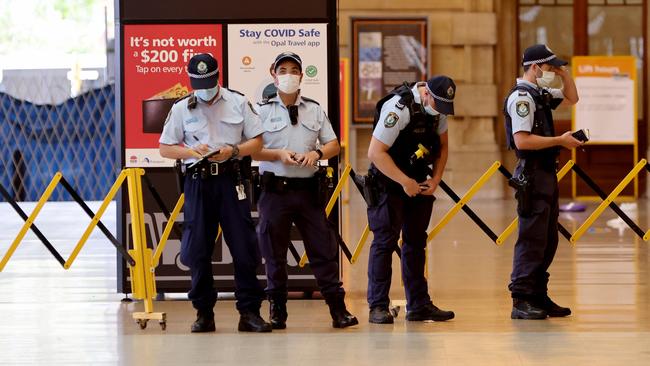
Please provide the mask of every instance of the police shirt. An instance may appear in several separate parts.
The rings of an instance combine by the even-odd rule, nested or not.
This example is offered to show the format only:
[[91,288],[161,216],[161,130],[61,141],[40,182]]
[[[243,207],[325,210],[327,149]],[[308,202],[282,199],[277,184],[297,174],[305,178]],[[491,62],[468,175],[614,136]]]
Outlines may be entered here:
[[[507,102],[507,110],[512,120],[512,131],[513,135],[517,132],[521,131],[530,132],[532,131],[534,120],[534,114],[536,110],[536,105],[530,92],[516,90],[509,95]],[[562,99],[565,98],[561,89],[545,88],[555,99]],[[517,79],[517,85],[523,84],[536,89],[540,88],[535,84],[523,79]]]
[[[292,125],[288,109],[283,103],[277,95],[265,102],[259,103],[258,108],[264,132],[263,137],[265,149],[284,149],[293,151],[297,153],[304,154],[317,149],[319,144],[323,145],[336,139],[332,126],[325,112],[318,103],[310,99],[298,96],[296,102],[298,109],[298,123]],[[281,161],[261,161],[259,165],[260,173],[273,172],[276,176],[305,178],[313,176],[316,170],[312,167],[293,166],[285,164]]]
[[[410,114],[408,106],[404,106],[399,103],[401,97],[395,94],[392,98],[385,102],[381,109],[379,119],[373,133],[373,137],[390,147],[392,146],[401,131],[407,126],[410,121]],[[440,135],[446,132],[448,128],[447,116],[440,113],[438,127],[436,132]],[[420,94],[416,84],[412,89],[415,104],[421,104]]]
[[[188,110],[188,102],[191,98],[185,98],[174,104],[167,118],[159,141],[161,144],[176,145],[181,143],[185,146],[191,148],[200,144],[207,144],[213,150],[229,144],[240,144],[245,141],[256,137],[263,133],[259,117],[246,97],[236,92],[220,87],[216,98],[211,105],[197,97],[196,107]],[[196,158],[184,159],[185,164],[195,162]]]

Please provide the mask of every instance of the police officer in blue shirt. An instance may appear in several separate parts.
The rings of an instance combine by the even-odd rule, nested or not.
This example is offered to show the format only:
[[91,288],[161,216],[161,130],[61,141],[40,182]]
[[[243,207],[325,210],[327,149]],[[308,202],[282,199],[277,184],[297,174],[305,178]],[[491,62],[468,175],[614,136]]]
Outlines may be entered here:
[[[448,154],[447,116],[454,113],[453,103],[456,87],[452,79],[446,76],[435,76],[427,81],[411,85],[405,84],[395,89],[377,103],[375,114],[375,125],[368,152],[371,164],[367,181],[376,198],[368,199],[368,216],[369,226],[374,235],[370,251],[368,274],[368,301],[370,308],[369,319],[370,323],[387,324],[393,323],[393,317],[389,311],[392,255],[397,247],[401,230],[403,242],[401,250],[401,267],[407,302],[407,321],[444,321],[454,318],[454,312],[441,310],[432,303],[428,291],[427,281],[424,275],[426,238],[434,200],[433,194],[441,180]],[[433,177],[428,175],[433,164]]]
[[[555,136],[552,113],[560,104],[572,105],[578,102],[578,93],[574,82],[565,66],[567,62],[560,59],[545,45],[539,44],[527,48],[523,55],[523,77],[517,80],[504,104],[506,138],[509,149],[514,149],[519,160],[510,183],[516,190],[516,197],[518,201],[519,235],[515,246],[511,282],[509,286],[513,300],[511,319],[544,319],[548,317],[563,317],[571,314],[571,309],[559,306],[546,294],[549,277],[548,269],[552,262],[558,245],[558,188],[556,175],[557,165],[556,161],[560,147],[571,149],[581,144],[569,131],[560,136]],[[559,89],[550,87],[557,75],[561,78],[563,87]]]
[[191,332],[208,332],[215,331],[213,308],[217,299],[217,292],[213,285],[212,258],[218,226],[222,227],[224,238],[232,256],[234,264],[236,306],[240,314],[239,331],[258,332],[271,332],[271,325],[262,319],[259,312],[264,293],[256,275],[257,269],[261,262],[250,205],[245,193],[250,171],[250,155],[262,148],[262,129],[259,118],[243,94],[218,86],[219,67],[216,59],[208,54],[197,54],[190,59],[187,69],[191,85],[195,91],[174,104],[169,114],[160,139],[160,154],[165,158],[180,159],[189,167],[203,156],[218,150],[216,154],[187,170],[184,186],[185,197],[183,230],[181,252],[181,262],[190,268],[192,283],[188,296],[197,310],[197,319],[192,325]]
[[265,260],[267,279],[266,291],[270,301],[270,320],[274,329],[285,329],[287,317],[287,253],[292,223],[295,223],[303,238],[307,254],[318,285],[329,307],[335,328],[343,328],[357,324],[357,319],[348,312],[344,300],[345,293],[339,280],[338,247],[333,231],[328,225],[324,210],[324,200],[319,197],[319,182],[315,174],[318,169],[316,165],[320,159],[329,159],[339,154],[339,144],[330,122],[318,102],[301,95],[299,89],[302,78],[302,62],[300,57],[292,52],[284,52],[277,56],[271,67],[271,72],[278,90],[277,95],[272,95],[260,104],[259,109],[264,131],[264,148],[252,156],[261,162],[259,166],[263,190],[258,203],[259,219],[258,231],[260,247]]

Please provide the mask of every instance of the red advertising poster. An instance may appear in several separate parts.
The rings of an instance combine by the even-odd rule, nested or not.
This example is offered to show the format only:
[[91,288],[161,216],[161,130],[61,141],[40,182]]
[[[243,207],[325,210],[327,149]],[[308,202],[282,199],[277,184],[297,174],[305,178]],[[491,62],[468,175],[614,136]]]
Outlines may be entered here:
[[[157,24],[155,25],[124,25],[124,40],[123,70],[124,80],[124,109],[125,163],[126,167],[150,167],[173,166],[173,161],[161,157],[158,152],[158,141],[168,112],[175,100],[191,91],[186,70],[187,61],[196,53],[210,53],[217,59],[221,69],[223,65],[222,50],[222,26],[217,24]],[[220,83],[223,76],[223,71],[220,75]]]

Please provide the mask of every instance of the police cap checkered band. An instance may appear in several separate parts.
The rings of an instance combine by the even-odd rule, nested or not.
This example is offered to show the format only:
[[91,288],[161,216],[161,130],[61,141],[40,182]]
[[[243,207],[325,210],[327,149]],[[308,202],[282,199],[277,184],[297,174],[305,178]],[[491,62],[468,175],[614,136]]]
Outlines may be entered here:
[[429,93],[436,102],[434,108],[440,113],[447,115],[454,115],[454,110],[453,101],[456,91],[456,86],[452,79],[443,75],[439,75],[431,78],[425,83],[427,92]]
[[293,61],[297,63],[298,65],[300,70],[302,71],[302,61],[300,57],[300,56],[293,52],[288,51],[280,54],[276,57],[274,62],[273,65],[273,70],[275,71],[280,63],[284,60],[288,59]]
[[213,71],[205,74],[196,74],[190,73],[188,70],[188,76],[192,78],[198,79],[202,79],[211,77],[217,75],[219,71],[218,69],[217,69]]
[[436,94],[430,89],[428,84],[425,84],[426,86],[427,91],[431,94],[433,98],[441,101],[449,103],[453,103],[453,100],[451,99],[444,98]]
[[541,65],[544,64],[550,64],[548,65],[559,67],[567,64],[567,62],[558,58],[546,45],[542,44],[538,44],[529,47],[524,51],[522,59],[522,66],[526,67],[535,64]]
[[523,62],[523,66],[526,66],[534,64],[543,64],[548,62],[556,58],[556,55],[551,55],[551,56],[541,59],[536,60],[528,61]]

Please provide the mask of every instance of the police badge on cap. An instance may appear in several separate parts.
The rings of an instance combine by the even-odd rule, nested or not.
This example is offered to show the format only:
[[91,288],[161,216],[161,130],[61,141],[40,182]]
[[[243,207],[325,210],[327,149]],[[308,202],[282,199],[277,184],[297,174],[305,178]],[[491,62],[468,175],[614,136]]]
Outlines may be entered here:
[[435,99],[435,109],[440,113],[447,115],[454,115],[454,109],[453,100],[455,96],[456,86],[453,80],[446,76],[440,75],[433,77],[426,82],[426,86],[428,93]]
[[189,62],[187,68],[188,75],[190,79],[190,83],[193,89],[197,90],[200,89],[209,89],[214,87],[218,84],[219,70],[217,59],[208,54],[197,54],[192,57]]

